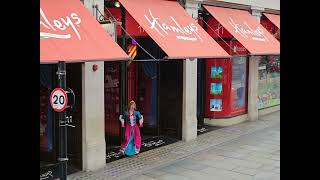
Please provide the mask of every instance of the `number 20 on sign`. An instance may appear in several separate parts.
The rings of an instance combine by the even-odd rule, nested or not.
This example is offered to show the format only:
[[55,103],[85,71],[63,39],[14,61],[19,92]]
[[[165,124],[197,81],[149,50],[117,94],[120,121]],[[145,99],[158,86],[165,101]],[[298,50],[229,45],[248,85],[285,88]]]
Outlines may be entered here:
[[50,96],[50,104],[54,111],[59,112],[61,112],[66,109],[68,102],[68,100],[66,92],[61,88],[55,88],[52,92]]

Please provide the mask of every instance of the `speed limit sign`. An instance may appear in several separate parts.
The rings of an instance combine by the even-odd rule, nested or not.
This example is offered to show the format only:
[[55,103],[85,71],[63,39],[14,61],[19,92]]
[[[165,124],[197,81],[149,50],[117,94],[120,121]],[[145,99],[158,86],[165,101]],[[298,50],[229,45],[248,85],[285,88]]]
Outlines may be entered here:
[[67,103],[68,105],[68,100],[66,92],[61,88],[55,88],[52,92],[50,96],[50,104],[54,111],[59,112],[61,112],[66,109]]

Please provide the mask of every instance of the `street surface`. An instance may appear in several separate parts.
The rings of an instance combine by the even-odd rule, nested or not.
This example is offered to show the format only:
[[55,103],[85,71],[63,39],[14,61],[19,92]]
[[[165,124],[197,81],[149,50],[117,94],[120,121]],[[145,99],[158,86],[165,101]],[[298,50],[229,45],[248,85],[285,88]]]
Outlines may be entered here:
[[237,125],[220,129],[200,135],[196,140],[189,142],[179,142],[142,153],[139,157],[121,159],[107,164],[107,167],[96,172],[81,172],[70,176],[69,179],[84,179],[97,180],[108,179],[147,180],[189,180],[193,179],[200,180],[249,180],[253,179],[262,180],[273,180],[280,179],[280,111],[272,114],[265,116],[254,122],[247,122]]

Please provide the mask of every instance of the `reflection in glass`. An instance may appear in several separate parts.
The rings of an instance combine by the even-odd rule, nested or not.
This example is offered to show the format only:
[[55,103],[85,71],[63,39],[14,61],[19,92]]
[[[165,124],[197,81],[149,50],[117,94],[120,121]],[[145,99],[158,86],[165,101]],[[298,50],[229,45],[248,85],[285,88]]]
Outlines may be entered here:
[[280,103],[280,56],[263,56],[260,61],[259,64],[259,77],[258,98],[258,109],[261,109],[277,105],[281,104]]
[[232,61],[232,90],[231,88],[232,97],[231,101],[232,107],[231,105],[232,110],[235,110],[246,107],[245,106],[246,94],[246,73],[247,69],[246,64],[246,57],[234,57]]

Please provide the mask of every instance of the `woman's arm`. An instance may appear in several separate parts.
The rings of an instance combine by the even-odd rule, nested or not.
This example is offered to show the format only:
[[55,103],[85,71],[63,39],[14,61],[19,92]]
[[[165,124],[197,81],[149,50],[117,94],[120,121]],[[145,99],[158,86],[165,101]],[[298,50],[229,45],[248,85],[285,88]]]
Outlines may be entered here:
[[143,127],[143,115],[141,115],[141,114],[138,110],[137,112],[137,116],[139,120],[140,127]]
[[121,123],[121,127],[125,127],[124,124],[124,119],[123,115],[121,115],[119,116],[119,120]]

